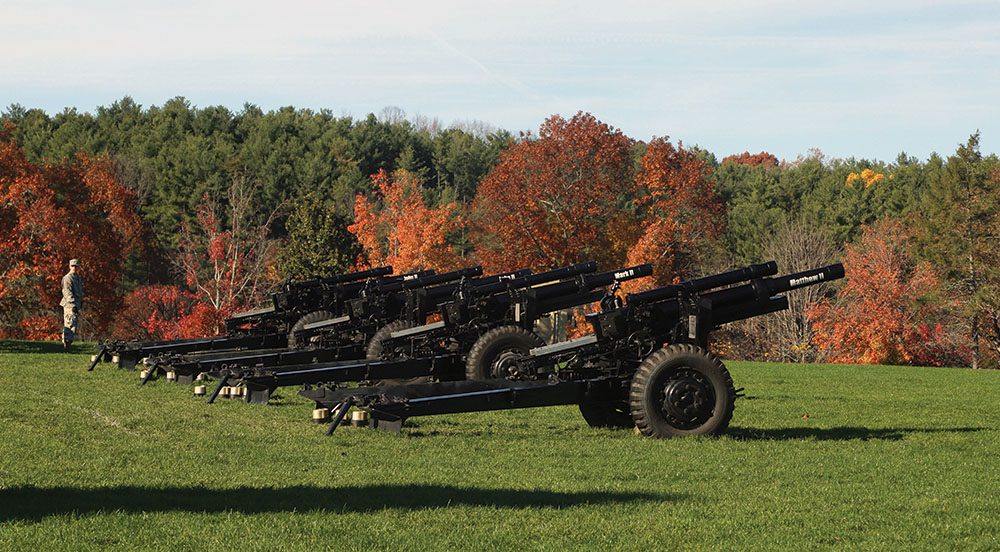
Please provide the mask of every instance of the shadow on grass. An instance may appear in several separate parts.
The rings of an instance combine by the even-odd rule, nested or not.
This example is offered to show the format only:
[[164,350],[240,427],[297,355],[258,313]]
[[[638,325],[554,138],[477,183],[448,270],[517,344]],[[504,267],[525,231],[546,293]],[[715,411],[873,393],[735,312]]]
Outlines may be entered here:
[[64,350],[62,343],[58,341],[32,341],[10,340],[0,340],[0,353],[36,354],[59,353],[70,353],[74,354],[85,353],[95,353],[95,347],[93,343],[74,343],[68,350]]
[[729,428],[725,434],[735,440],[747,441],[764,440],[817,440],[822,441],[877,440],[892,441],[901,440],[909,434],[934,433],[965,433],[983,431],[988,428],[972,427],[944,428],[885,428],[875,429],[859,427],[836,427],[832,428],[779,428],[769,429]]
[[634,492],[564,492],[532,490],[468,488],[437,485],[376,485],[353,487],[326,487],[300,486],[281,488],[256,488],[212,489],[200,487],[151,488],[131,486],[87,489],[60,487],[51,488],[15,487],[0,491],[0,522],[19,520],[36,521],[48,516],[122,511],[130,513],[149,512],[237,512],[249,514],[273,512],[323,512],[340,513],[373,512],[385,510],[415,510],[456,506],[481,506],[513,509],[547,507],[558,508],[592,504],[676,501],[684,499],[683,495]]

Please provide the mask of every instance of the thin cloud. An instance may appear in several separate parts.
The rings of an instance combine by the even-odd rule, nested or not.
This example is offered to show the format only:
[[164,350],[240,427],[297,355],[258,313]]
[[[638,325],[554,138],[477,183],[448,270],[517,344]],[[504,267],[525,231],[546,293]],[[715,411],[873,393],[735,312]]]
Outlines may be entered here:
[[[293,105],[361,115],[392,105],[442,119],[479,119],[509,130],[536,129],[546,116],[587,110],[639,139],[668,134],[724,153],[751,143],[788,158],[814,145],[838,155],[891,156],[900,148],[920,154],[951,148],[957,136],[981,127],[985,151],[1000,142],[1000,117],[995,99],[1000,91],[1000,74],[992,70],[1000,53],[1000,1],[939,4],[928,0],[873,3],[859,0],[822,4],[782,0],[734,3],[625,1],[580,3],[515,0],[505,3],[361,1],[175,1],[127,2],[123,0],[86,2],[9,0],[0,5],[5,56],[0,57],[0,106],[19,103],[56,112],[69,105],[88,110],[130,94],[147,105],[181,94],[203,105],[222,104],[238,110],[247,101],[270,107]],[[856,130],[875,124],[883,143],[859,139]]]

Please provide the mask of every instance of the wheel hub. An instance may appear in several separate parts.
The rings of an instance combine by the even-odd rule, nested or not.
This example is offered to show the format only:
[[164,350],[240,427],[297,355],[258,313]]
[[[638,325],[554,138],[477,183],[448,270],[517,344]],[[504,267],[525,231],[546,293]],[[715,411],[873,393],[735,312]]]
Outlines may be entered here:
[[493,365],[493,377],[498,378],[506,378],[518,375],[517,364],[518,353],[513,350],[507,350],[499,354]]
[[680,429],[692,429],[701,425],[711,417],[713,412],[715,399],[711,384],[705,376],[693,370],[685,369],[675,373],[664,384],[662,410],[672,425]]

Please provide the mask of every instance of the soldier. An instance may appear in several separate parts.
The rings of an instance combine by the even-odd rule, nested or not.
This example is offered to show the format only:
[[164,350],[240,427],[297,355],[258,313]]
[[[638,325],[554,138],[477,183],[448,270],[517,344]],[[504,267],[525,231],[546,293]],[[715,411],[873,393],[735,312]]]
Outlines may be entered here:
[[78,259],[71,259],[69,263],[69,271],[62,279],[62,299],[60,303],[64,310],[64,324],[62,338],[64,349],[68,349],[73,341],[79,325],[79,313],[83,307],[84,292],[82,279],[78,272],[80,263]]

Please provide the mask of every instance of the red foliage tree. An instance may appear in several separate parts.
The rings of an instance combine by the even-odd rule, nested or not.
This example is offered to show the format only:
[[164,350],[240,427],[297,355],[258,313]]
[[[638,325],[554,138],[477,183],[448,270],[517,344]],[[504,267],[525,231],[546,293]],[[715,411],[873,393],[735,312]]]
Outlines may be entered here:
[[[626,264],[652,263],[654,267],[654,277],[657,284],[664,285],[676,279],[691,276],[694,261],[700,249],[720,235],[723,225],[723,201],[715,191],[711,175],[711,167],[702,159],[681,145],[675,148],[666,138],[654,138],[649,144],[640,164],[640,170],[636,177],[636,185],[640,193],[636,201],[642,221],[643,233],[629,249]],[[632,288],[643,281],[634,281]]]
[[728,156],[723,159],[721,164],[731,163],[752,166],[776,167],[778,163],[776,156],[766,152],[762,152],[755,154],[751,154],[747,151],[742,153]]
[[885,219],[865,228],[858,241],[847,246],[844,257],[846,280],[835,301],[824,300],[806,311],[813,325],[814,339],[822,360],[839,363],[904,364],[940,365],[955,357],[956,351],[949,343],[938,317],[937,307],[927,299],[939,292],[939,282],[929,264],[915,261],[912,251],[910,231],[897,219]]
[[176,286],[164,285],[150,285],[137,288],[125,296],[122,309],[116,316],[112,328],[112,336],[118,339],[135,339],[150,340],[175,339],[188,336],[181,336],[177,329],[178,321],[190,313],[196,301],[196,296]]
[[223,224],[221,209],[213,199],[206,195],[198,206],[194,225],[183,224],[178,249],[177,265],[198,301],[184,320],[178,321],[184,328],[177,330],[186,336],[213,334],[221,330],[223,321],[236,311],[254,305],[262,300],[271,283],[269,267],[273,265],[274,247],[268,236],[271,219],[257,225],[250,220],[255,189],[246,179],[236,177],[228,190],[226,220]]
[[396,172],[391,179],[383,169],[371,176],[376,192],[371,197],[360,194],[355,199],[355,222],[347,229],[356,236],[363,249],[357,263],[360,269],[390,264],[397,273],[426,269],[445,271],[453,270],[467,264],[454,247],[452,236],[461,230],[466,222],[459,204],[452,202],[435,207],[428,206],[424,199],[422,187],[415,175],[403,170]]
[[56,339],[62,323],[58,305],[61,297],[60,279],[67,271],[67,261],[72,257],[81,259],[86,295],[83,321],[98,332],[104,331],[122,300],[116,289],[120,282],[126,257],[142,247],[143,225],[137,213],[137,196],[119,183],[112,163],[107,156],[92,158],[79,153],[74,159],[59,163],[32,164],[12,138],[13,126],[7,125],[0,133],[0,314],[0,335],[33,339]]
[[554,115],[543,123],[537,139],[527,139],[512,146],[502,154],[498,164],[480,184],[473,206],[477,224],[474,240],[480,260],[491,272],[525,267],[541,269],[595,259],[604,267],[620,265],[636,235],[633,214],[623,206],[634,194],[630,149],[633,142],[619,130],[597,120],[594,116],[580,112],[568,120]]

